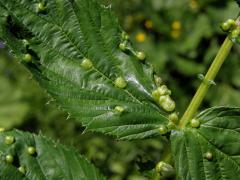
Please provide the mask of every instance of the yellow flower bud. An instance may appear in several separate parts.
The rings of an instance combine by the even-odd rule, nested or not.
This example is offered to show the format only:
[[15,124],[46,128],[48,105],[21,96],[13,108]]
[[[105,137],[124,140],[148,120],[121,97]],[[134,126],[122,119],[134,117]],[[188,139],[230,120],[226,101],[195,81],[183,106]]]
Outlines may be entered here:
[[144,42],[146,39],[146,34],[141,32],[137,34],[136,37],[135,37],[138,42]]
[[153,25],[153,22],[150,20],[145,21],[145,24],[144,24],[147,29],[152,29]]
[[182,25],[180,21],[174,21],[172,24],[172,29],[175,30],[180,30],[182,26]]

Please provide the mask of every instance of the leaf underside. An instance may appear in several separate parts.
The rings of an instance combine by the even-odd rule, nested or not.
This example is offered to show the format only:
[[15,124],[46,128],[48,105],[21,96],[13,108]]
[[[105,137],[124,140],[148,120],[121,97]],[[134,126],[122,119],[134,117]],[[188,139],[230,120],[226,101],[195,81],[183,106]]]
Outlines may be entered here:
[[[20,0],[10,1],[0,0],[0,38],[2,38],[17,58],[21,59],[24,54],[30,53],[33,57],[32,63],[25,63],[26,67],[32,72],[43,88],[44,88],[56,99],[57,103],[73,117],[82,123],[88,131],[102,132],[106,134],[113,135],[120,139],[135,139],[148,137],[158,135],[158,125],[167,123],[166,112],[162,110],[154,100],[151,94],[157,87],[154,81],[154,73],[151,66],[144,61],[139,61],[129,41],[127,43],[127,47],[132,51],[124,52],[119,49],[119,44],[123,42],[122,35],[122,30],[118,22],[110,8],[99,4],[96,0],[55,0],[47,1],[45,5],[46,9],[44,12],[37,12],[38,0]],[[85,57],[92,61],[93,65],[91,69],[87,70],[81,67],[81,63]],[[115,86],[115,81],[118,77],[122,77],[127,83],[126,88],[122,89]],[[114,108],[119,105],[125,109],[123,113],[115,113]],[[28,41],[29,45],[24,45],[23,39]]]
[[[69,148],[54,142],[41,135],[34,135],[29,133],[25,133],[17,130],[6,132],[0,132],[0,175],[1,179],[12,180],[28,179],[41,180],[65,179],[68,180],[84,180],[88,179],[97,180],[103,180],[105,179],[94,167],[90,162],[76,152],[76,150]],[[27,149],[29,146],[36,147],[36,153],[33,155],[28,154]],[[12,164],[7,163],[5,159],[6,155],[11,155],[15,158]],[[14,142],[9,145],[5,143],[6,136],[10,136],[14,137]],[[18,169],[20,167],[24,167],[25,173],[20,172]]]
[[[177,131],[173,132],[171,136],[172,144],[172,148],[174,156],[176,168],[180,179],[203,180],[217,180],[221,179],[232,180],[238,180],[240,173],[240,108],[217,107],[208,109],[199,114],[196,118],[201,122],[201,126],[197,129],[187,128],[182,131]],[[206,159],[206,153],[208,152],[212,153],[212,159]]]

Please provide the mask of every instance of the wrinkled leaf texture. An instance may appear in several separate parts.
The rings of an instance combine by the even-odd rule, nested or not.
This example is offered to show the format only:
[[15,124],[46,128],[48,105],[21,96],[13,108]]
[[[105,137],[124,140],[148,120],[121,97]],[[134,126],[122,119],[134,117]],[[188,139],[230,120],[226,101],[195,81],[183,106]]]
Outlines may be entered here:
[[[221,179],[228,180],[238,180],[240,173],[240,108],[220,107],[213,107],[215,108],[208,109],[199,114],[196,118],[201,122],[201,126],[197,129],[191,128],[187,128],[182,131],[174,131],[171,136],[172,144],[172,149],[175,161],[175,163],[179,179],[190,180],[217,180]],[[212,153],[212,159],[209,160],[205,158],[207,152]]]
[[[102,6],[95,0],[56,0],[46,1],[46,11],[39,13],[36,10],[39,0],[18,0],[10,1],[0,0],[1,13],[0,18],[0,36],[17,57],[21,59],[24,54],[29,53],[33,55],[33,63],[25,63],[26,67],[32,72],[43,88],[44,88],[56,99],[57,103],[73,117],[82,123],[88,131],[102,132],[106,134],[113,135],[120,139],[136,139],[149,137],[159,135],[158,130],[159,125],[167,123],[166,113],[161,109],[151,96],[151,92],[157,88],[154,79],[154,73],[151,66],[143,61],[139,61],[133,53],[129,52],[124,52],[119,49],[119,45],[122,41],[122,30],[110,7]],[[124,89],[117,88],[114,83],[117,77],[123,77],[127,82],[127,87]],[[80,66],[84,58],[90,59],[93,64],[93,68],[86,70]],[[123,113],[119,114],[114,111],[115,106],[122,106],[125,110]],[[24,46],[23,38],[29,41],[29,45]],[[132,48],[129,41],[128,46]]]
[[[72,148],[68,148],[45,137],[41,135],[36,135],[16,130],[12,130],[14,131],[2,132],[0,134],[0,167],[1,169],[0,174],[0,178],[4,180],[46,180],[60,179],[71,180],[85,180],[89,179],[94,180],[103,180],[105,179],[94,167],[91,163],[82,156],[78,154],[76,150]],[[13,136],[15,139],[13,143],[9,145],[5,143],[5,136]],[[31,146],[36,148],[36,154],[30,156],[27,152],[27,148]],[[14,157],[14,161],[11,165],[5,161],[5,157],[8,155],[12,155]],[[18,169],[21,165],[25,170],[25,173],[20,172]]]

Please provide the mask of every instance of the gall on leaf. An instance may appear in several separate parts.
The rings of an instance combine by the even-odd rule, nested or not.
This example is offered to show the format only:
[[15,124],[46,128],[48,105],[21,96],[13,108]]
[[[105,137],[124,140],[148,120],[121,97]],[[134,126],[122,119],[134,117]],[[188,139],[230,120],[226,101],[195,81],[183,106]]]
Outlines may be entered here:
[[14,140],[15,140],[13,136],[6,136],[5,139],[5,144],[9,145],[13,144]]
[[10,164],[12,164],[14,160],[14,157],[11,155],[7,155],[5,158],[6,162]]
[[[106,8],[97,0],[62,0],[55,3],[39,1],[30,2],[30,0],[8,1],[0,0],[0,4],[1,14],[8,14],[12,19],[13,23],[6,21],[0,18],[0,31],[4,30],[4,33],[0,33],[1,38],[12,52],[23,64],[26,68],[30,70],[34,77],[39,83],[52,97],[58,104],[63,109],[70,114],[72,118],[81,123],[86,127],[86,131],[92,131],[112,135],[119,139],[142,139],[160,135],[158,129],[160,125],[167,125],[168,121],[168,112],[175,108],[175,103],[167,100],[164,104],[165,109],[158,103],[159,95],[152,97],[152,92],[160,86],[162,80],[158,77],[154,78],[155,73],[153,67],[144,59],[148,56],[134,48],[126,32],[121,28],[115,15],[111,8]],[[123,106],[127,113],[122,116],[118,113],[112,111],[116,105]],[[19,35],[11,33],[11,29],[16,29],[14,24],[19,24],[20,28]],[[23,41],[28,39],[29,43]],[[122,111],[120,107],[117,111]]]
[[23,174],[27,173],[26,172],[26,170],[24,166],[20,166],[18,169],[18,171],[22,173]]
[[34,155],[36,152],[36,148],[35,148],[31,146],[30,145],[27,149],[27,153],[30,155]]

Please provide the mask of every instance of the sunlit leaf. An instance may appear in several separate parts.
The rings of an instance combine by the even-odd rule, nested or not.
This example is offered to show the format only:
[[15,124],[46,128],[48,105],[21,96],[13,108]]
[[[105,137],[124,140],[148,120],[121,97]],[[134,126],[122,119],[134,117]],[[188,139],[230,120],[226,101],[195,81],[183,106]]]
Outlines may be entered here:
[[[17,57],[23,59],[26,66],[35,76],[43,87],[55,98],[62,108],[68,111],[71,117],[75,118],[86,126],[86,130],[100,132],[107,134],[114,135],[121,139],[135,139],[148,137],[158,135],[158,127],[162,124],[167,124],[167,114],[152,97],[152,93],[157,87],[154,81],[154,73],[151,66],[145,63],[143,54],[134,49],[118,23],[110,6],[105,6],[101,5],[95,0],[79,0],[71,1],[67,0],[59,1],[48,1],[44,4],[39,4],[39,1],[26,0],[6,1],[1,0],[0,3],[1,10],[0,21],[1,26],[0,31],[0,35]],[[120,113],[115,107],[121,107],[122,111]]]

